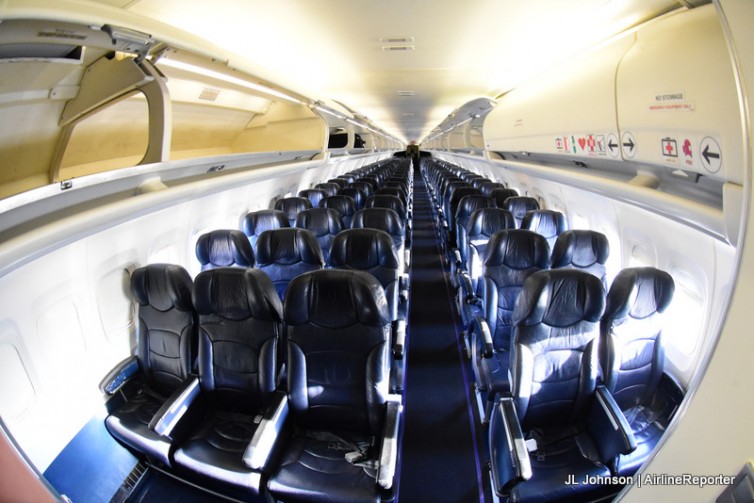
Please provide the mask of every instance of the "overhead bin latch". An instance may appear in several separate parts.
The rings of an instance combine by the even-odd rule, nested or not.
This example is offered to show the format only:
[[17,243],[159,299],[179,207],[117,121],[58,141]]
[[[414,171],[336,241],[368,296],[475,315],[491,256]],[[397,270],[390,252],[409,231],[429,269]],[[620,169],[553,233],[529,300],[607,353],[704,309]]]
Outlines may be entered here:
[[150,50],[157,42],[150,34],[131,29],[106,24],[102,26],[101,30],[109,35],[116,50],[123,52],[137,54],[136,63],[141,63],[148,54]]

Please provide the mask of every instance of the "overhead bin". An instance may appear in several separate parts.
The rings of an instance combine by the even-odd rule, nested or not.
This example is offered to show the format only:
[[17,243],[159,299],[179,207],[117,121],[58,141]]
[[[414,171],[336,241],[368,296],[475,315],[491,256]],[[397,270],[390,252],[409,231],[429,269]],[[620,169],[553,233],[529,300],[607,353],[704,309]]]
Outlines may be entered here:
[[661,177],[666,173],[696,181],[698,175],[742,185],[743,158],[741,121],[730,119],[740,115],[736,82],[722,30],[712,5],[673,14],[649,24],[612,42],[605,47],[564,63],[549,72],[501,97],[484,124],[485,148],[515,158],[542,158],[554,163],[601,168],[618,176],[655,175]]

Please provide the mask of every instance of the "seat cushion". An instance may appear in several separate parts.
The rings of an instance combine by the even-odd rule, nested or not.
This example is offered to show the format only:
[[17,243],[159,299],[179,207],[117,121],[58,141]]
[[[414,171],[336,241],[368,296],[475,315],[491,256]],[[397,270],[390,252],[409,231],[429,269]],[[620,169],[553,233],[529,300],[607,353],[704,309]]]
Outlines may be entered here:
[[261,482],[261,473],[252,470],[243,463],[243,455],[258,425],[254,416],[237,413],[227,413],[215,410],[197,426],[195,432],[175,453],[175,465],[206,477],[235,487],[259,495]]
[[346,454],[353,451],[351,447],[336,441],[319,440],[300,435],[292,437],[280,464],[280,468],[268,483],[268,490],[278,499],[288,503],[297,502],[349,503],[364,502],[377,502],[381,499],[374,478],[362,467],[351,464],[345,458]]
[[[546,447],[546,456],[538,457],[536,453],[530,453],[530,457],[533,475],[531,479],[518,484],[512,489],[509,502],[554,502],[589,501],[618,491],[622,487],[604,483],[590,483],[589,479],[596,477],[610,477],[611,473],[607,467],[597,465],[588,459],[582,456],[579,446],[575,438],[571,437],[556,442]],[[585,440],[585,435],[581,434],[581,439]]]
[[149,429],[148,425],[164,401],[144,392],[142,392],[113,412],[105,420],[106,427],[112,436],[133,449],[145,454],[149,458],[170,467],[170,459],[169,454],[171,445],[168,440]]

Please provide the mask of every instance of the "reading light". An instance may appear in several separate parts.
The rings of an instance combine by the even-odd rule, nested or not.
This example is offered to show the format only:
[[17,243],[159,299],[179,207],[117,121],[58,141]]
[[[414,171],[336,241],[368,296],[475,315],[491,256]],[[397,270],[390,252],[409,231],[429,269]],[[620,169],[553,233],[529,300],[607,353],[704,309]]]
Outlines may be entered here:
[[243,87],[277,97],[296,104],[304,104],[301,100],[277,90],[258,84],[212,70],[167,58],[160,58],[158,64],[193,73]]

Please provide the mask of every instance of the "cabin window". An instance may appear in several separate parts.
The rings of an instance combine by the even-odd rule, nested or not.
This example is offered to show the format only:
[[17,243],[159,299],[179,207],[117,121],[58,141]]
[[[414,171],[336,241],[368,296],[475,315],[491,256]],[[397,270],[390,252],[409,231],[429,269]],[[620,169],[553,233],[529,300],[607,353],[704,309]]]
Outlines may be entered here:
[[19,353],[15,346],[9,343],[0,344],[0,382],[5,383],[0,389],[0,416],[6,421],[11,421],[20,418],[32,405],[35,399],[35,392]]
[[[105,334],[108,340],[115,342],[128,340],[128,336],[134,329],[134,309],[130,296],[130,272],[136,268],[133,264],[129,264],[125,267],[119,267],[104,275],[99,281],[97,287],[97,300],[100,319]],[[126,346],[126,350],[131,349]]]
[[655,267],[656,263],[655,264],[654,254],[649,250],[636,244],[632,249],[628,261],[628,267]]
[[125,99],[120,100],[80,120],[74,127],[61,161],[59,179],[67,179],[137,165],[141,162],[147,150],[149,133],[149,113],[147,101],[142,93],[136,93]]
[[590,226],[588,218],[584,217],[585,216],[575,213],[568,217],[570,224],[570,228],[574,230],[589,230]]
[[675,289],[672,302],[667,311],[663,331],[667,358],[677,367],[683,370],[692,362],[691,358],[696,350],[706,323],[705,295],[704,290],[696,279],[684,270],[677,268],[672,268],[669,272],[675,281]]

